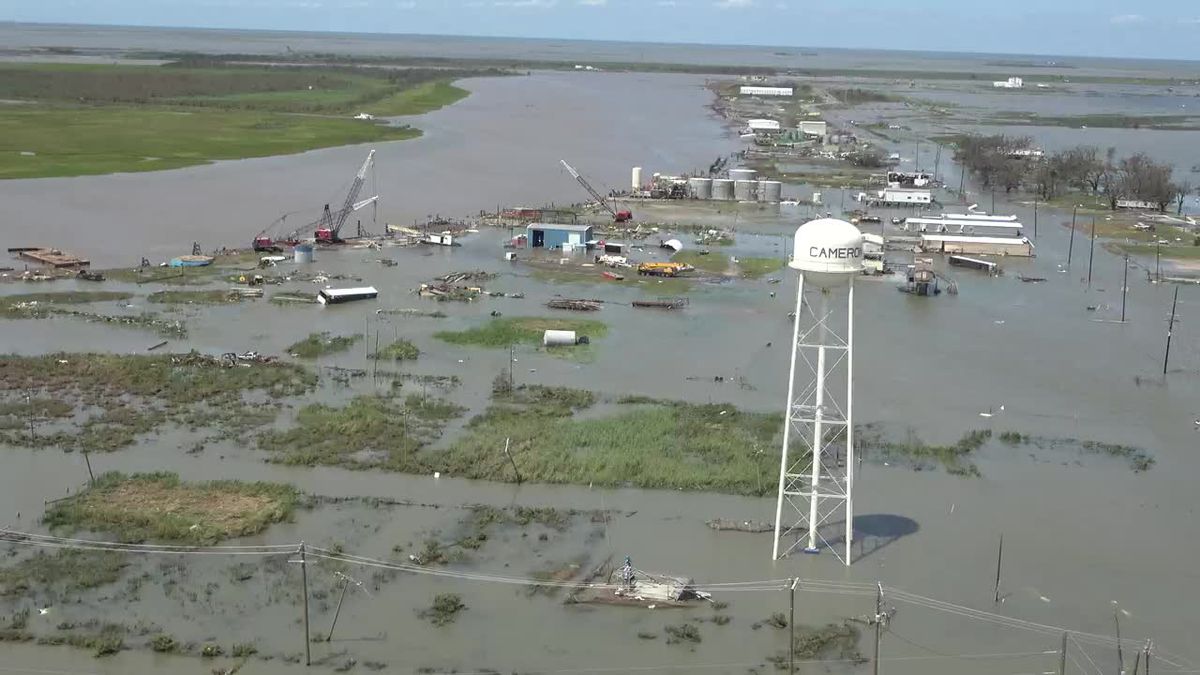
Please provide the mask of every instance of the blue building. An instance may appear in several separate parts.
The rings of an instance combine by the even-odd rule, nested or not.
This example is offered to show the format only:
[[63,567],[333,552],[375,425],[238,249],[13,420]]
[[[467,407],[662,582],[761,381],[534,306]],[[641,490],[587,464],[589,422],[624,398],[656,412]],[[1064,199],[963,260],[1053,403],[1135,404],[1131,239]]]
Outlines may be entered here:
[[592,225],[531,223],[527,227],[527,235],[530,248],[562,249],[567,248],[584,247],[593,237],[593,229]]

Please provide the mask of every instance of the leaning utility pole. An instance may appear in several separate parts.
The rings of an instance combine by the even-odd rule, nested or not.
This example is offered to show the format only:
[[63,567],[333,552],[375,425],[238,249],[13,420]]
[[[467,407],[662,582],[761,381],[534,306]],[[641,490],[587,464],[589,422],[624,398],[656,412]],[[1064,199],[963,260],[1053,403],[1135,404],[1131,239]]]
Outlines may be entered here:
[[1126,298],[1128,286],[1127,279],[1128,281],[1129,257],[1127,253],[1124,257],[1124,271],[1122,289],[1121,320],[1123,324],[1126,319]]
[[1035,192],[1034,201],[1034,239],[1037,240],[1038,222],[1038,197]]
[[1164,357],[1163,364],[1163,376],[1167,374],[1169,354],[1173,330],[1173,326],[1175,322],[1177,302],[1179,289],[1176,285],[1174,292],[1171,314],[1169,320]]
[[1115,633],[1116,646],[1118,662],[1118,675],[1124,675],[1123,654],[1120,635],[1120,626],[1119,617],[1120,609],[1118,604],[1114,600],[1114,611]]
[[1001,533],[999,540],[998,554],[997,557],[994,593],[994,603],[998,603],[1000,600],[1000,595],[999,591],[1001,578],[1001,568],[1003,548],[1003,534]]
[[1059,654],[1059,662],[1058,675],[1066,675],[1067,644],[1068,638],[1068,633],[1064,632],[1062,635],[1062,639]]
[[1092,274],[1094,253],[1095,231],[1095,218],[1093,215],[1092,219],[1090,239],[1089,259],[1087,283],[1088,288],[1090,289],[1092,281]]
[[301,566],[302,578],[303,608],[304,614],[303,619],[305,654],[305,665],[310,667],[311,663],[310,628],[309,609],[309,598],[307,578],[306,549],[306,544],[302,541],[299,546],[299,560],[290,562],[297,563]]
[[1067,264],[1068,270],[1070,269],[1071,261],[1072,259],[1074,234],[1076,225],[1076,218],[1078,206],[1077,204],[1073,209],[1069,241]]
[[880,670],[879,666],[882,625],[886,619],[882,607],[882,597],[883,593],[881,583],[877,582],[877,590],[875,614],[874,618],[875,628],[874,644],[873,675],[879,675]]

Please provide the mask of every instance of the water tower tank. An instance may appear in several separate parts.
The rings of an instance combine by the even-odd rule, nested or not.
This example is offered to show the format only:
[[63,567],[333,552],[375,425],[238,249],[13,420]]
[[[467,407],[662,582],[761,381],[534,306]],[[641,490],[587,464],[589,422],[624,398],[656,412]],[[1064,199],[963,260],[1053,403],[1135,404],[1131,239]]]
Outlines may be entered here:
[[754,180],[757,172],[752,169],[731,169],[729,172],[729,178],[734,181],[745,180]]
[[714,179],[712,183],[712,200],[728,201],[733,199],[734,183],[732,180],[724,179]]
[[703,178],[693,177],[688,180],[689,188],[691,193],[694,198],[702,200],[708,200],[713,198],[713,180],[709,178]]
[[781,201],[782,183],[778,181],[760,181],[758,185],[758,197],[760,202],[777,203]]
[[755,201],[757,182],[752,180],[738,180],[734,182],[734,196],[737,201]]
[[638,191],[642,189],[642,167],[632,167],[631,184],[631,189],[634,191]]
[[846,284],[849,279],[863,270],[863,236],[855,226],[845,221],[832,218],[823,218],[811,221],[799,227],[795,233],[793,257],[788,266],[803,273],[806,283],[812,283],[822,288],[830,288]]

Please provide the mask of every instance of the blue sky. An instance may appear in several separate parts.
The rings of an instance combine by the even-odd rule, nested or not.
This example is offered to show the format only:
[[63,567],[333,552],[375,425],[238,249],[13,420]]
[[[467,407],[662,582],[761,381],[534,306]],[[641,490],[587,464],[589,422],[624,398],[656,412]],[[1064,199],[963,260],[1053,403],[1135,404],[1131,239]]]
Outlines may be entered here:
[[0,0],[0,20],[294,30],[410,33],[824,47],[877,48],[1188,59],[1200,59],[1200,0],[1010,0],[983,2],[973,0],[615,0]]

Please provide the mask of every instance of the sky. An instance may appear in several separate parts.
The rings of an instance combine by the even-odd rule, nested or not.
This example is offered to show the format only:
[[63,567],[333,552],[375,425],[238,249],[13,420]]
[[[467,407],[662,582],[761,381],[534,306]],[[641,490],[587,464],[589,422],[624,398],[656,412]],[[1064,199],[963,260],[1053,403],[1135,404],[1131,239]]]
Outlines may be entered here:
[[433,34],[808,47],[831,47],[1200,60],[1200,0],[1009,0],[982,2],[973,0],[695,0],[0,0],[0,20],[59,23]]

